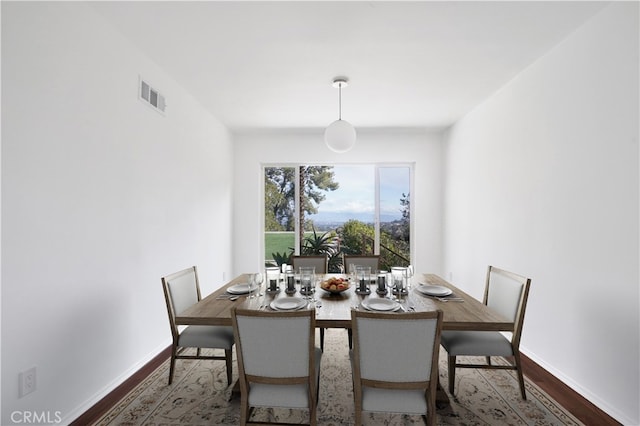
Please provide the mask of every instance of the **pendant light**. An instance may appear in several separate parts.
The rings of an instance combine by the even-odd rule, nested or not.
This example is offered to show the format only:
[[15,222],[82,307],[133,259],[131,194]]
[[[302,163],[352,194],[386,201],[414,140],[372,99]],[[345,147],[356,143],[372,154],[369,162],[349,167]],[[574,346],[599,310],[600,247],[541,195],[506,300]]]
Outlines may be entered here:
[[333,81],[333,87],[339,88],[339,118],[328,126],[325,130],[324,137],[325,142],[329,149],[338,153],[343,153],[349,151],[355,145],[356,139],[356,132],[353,126],[348,122],[341,119],[341,90],[348,85],[346,77],[336,77]]

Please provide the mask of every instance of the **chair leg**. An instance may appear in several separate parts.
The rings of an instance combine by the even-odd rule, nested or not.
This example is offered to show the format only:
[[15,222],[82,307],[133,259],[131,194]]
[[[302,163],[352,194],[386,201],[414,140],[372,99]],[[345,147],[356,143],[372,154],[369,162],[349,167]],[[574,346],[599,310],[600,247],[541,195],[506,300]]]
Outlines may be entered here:
[[433,388],[433,381],[427,390],[427,414],[425,419],[428,426],[436,426],[436,394],[437,390]]
[[456,366],[456,356],[449,356],[448,359],[448,373],[449,391],[451,395],[454,395],[455,372]]
[[350,329],[348,329],[348,339],[349,349],[352,349],[352,330]]
[[325,330],[324,328],[320,328],[320,347],[323,352],[324,346],[324,336]]
[[[310,393],[309,396],[309,422],[310,426],[316,426],[317,424],[317,418],[316,414],[317,410],[317,399],[318,395],[316,389],[316,394],[314,395]],[[318,383],[319,385],[319,381],[318,379]]]
[[245,392],[242,392],[241,395],[240,420],[240,424],[241,426],[245,426],[250,416],[248,402],[248,397]]
[[521,394],[523,400],[526,400],[526,394],[524,381],[521,363],[521,360],[520,355],[518,351],[515,351],[514,355],[516,370],[518,378]]
[[230,350],[225,350],[225,354],[226,370],[228,386],[231,385],[232,381],[232,375],[233,369],[232,364],[233,366],[232,359],[232,349],[228,349]]
[[491,362],[491,357],[489,356],[484,357],[486,358],[486,361],[487,365],[491,366],[492,365]]
[[172,383],[173,376],[175,367],[177,346],[173,346],[171,352],[170,366],[169,373],[169,377],[168,384],[171,385]]
[[357,407],[356,406],[355,417],[355,421],[354,425],[357,426],[362,426],[362,411],[357,409]]

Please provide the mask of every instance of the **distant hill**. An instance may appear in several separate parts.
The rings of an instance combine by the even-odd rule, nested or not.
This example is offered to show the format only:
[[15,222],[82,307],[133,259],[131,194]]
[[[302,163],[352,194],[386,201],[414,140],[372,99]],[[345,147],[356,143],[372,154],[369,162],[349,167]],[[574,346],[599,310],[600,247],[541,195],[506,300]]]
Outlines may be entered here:
[[[335,225],[339,225],[351,220],[357,220],[366,223],[373,223],[374,215],[372,214],[345,213],[341,212],[325,212],[315,215],[310,215],[309,217],[313,222],[319,226]],[[395,221],[401,219],[401,214],[399,213],[394,215],[390,214],[382,214],[380,218],[382,223]]]

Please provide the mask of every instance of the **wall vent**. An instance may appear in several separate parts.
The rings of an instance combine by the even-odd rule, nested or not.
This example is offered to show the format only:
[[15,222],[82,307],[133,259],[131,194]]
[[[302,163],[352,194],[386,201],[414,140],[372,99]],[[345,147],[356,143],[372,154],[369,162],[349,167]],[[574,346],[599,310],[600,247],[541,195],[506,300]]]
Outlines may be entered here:
[[160,94],[158,90],[153,87],[147,82],[140,78],[139,81],[139,99],[152,108],[157,111],[164,115],[166,107],[166,101],[164,96]]

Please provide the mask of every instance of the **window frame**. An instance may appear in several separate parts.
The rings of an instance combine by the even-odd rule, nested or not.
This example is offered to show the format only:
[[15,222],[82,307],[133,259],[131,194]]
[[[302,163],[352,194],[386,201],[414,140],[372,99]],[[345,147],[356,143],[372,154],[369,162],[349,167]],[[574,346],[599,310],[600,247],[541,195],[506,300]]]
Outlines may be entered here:
[[415,244],[414,231],[415,216],[414,211],[415,207],[412,198],[415,193],[414,189],[415,179],[415,162],[384,162],[362,163],[337,163],[317,162],[311,163],[291,162],[281,163],[269,162],[267,163],[260,163],[261,172],[260,201],[260,215],[261,245],[260,250],[261,264],[265,263],[266,259],[264,239],[265,232],[265,169],[278,167],[285,168],[295,168],[294,231],[294,255],[300,255],[300,234],[298,230],[300,214],[300,166],[320,166],[341,167],[369,165],[374,167],[374,178],[375,192],[374,201],[375,205],[374,220],[374,255],[380,255],[380,169],[387,168],[401,168],[405,167],[409,169],[409,186],[410,202],[409,206],[410,220],[409,224],[410,228],[409,239],[410,260],[413,265],[415,259],[414,252]]

